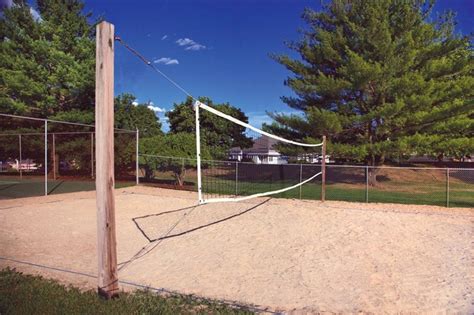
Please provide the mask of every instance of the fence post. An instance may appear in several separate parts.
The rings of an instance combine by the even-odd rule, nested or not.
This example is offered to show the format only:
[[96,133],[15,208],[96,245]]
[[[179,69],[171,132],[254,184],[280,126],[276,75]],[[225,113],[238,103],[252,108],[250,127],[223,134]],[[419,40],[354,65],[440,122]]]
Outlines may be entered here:
[[368,195],[369,191],[369,167],[367,164],[365,168],[366,185],[366,197],[365,195],[366,203],[370,202],[369,201],[369,193]]
[[44,162],[45,171],[44,176],[45,180],[44,187],[44,195],[47,196],[48,194],[48,177],[47,179],[48,165],[47,160],[48,156],[47,152],[48,148],[47,131],[48,126],[48,122],[49,121],[45,120],[45,125],[44,139],[45,143],[44,150],[45,151],[44,154],[45,161]]
[[[302,169],[303,165],[304,164],[300,163],[300,179],[299,183],[301,184],[302,180]],[[299,188],[299,198],[301,201],[302,197],[302,185],[300,185]]]
[[449,207],[449,202],[450,202],[449,198],[450,182],[450,171],[448,167],[446,170],[446,207]]
[[138,186],[139,182],[139,130],[137,127],[136,132],[136,183]]
[[56,180],[57,176],[56,171],[56,163],[57,163],[56,159],[56,155],[55,138],[55,133],[52,133],[52,153],[53,171],[53,180]]
[[238,193],[238,160],[236,161],[235,176],[235,194],[237,197]]
[[325,201],[326,185],[326,136],[323,136],[322,153],[321,173],[322,178],[321,191],[321,201],[323,202]]
[[19,167],[20,177],[20,181],[22,178],[22,136],[23,135],[19,134]]
[[186,170],[185,169],[185,159],[183,156],[182,160],[181,169],[181,176],[182,174],[181,178],[183,181],[182,183],[184,188],[185,184],[184,179]]

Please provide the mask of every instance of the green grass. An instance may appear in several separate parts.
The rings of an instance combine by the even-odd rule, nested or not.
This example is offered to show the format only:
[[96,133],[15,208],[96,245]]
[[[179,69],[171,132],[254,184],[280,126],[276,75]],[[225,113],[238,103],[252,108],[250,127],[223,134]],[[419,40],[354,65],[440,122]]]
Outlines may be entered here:
[[[397,182],[383,184],[378,187],[369,187],[368,196],[368,202],[410,204],[446,206],[446,188],[443,183],[428,183],[424,184],[407,182],[402,184]],[[326,200],[357,202],[366,202],[366,194],[365,185],[361,184],[357,185],[346,185],[338,183],[328,183],[326,186]],[[472,184],[455,184],[450,187],[449,207],[474,207],[474,183]],[[239,182],[238,194],[242,196],[258,193],[281,189],[295,184],[295,182],[286,182],[272,183],[263,181],[259,182]],[[209,184],[203,183],[203,192],[213,194],[231,195],[235,194],[235,182],[223,179],[215,179],[215,183]],[[321,200],[321,187],[320,183],[307,183],[301,187],[301,199]],[[300,189],[297,188],[280,194],[272,195],[276,198],[300,198]],[[405,189],[400,191],[400,186]]]
[[[425,182],[427,183],[390,181],[378,187],[369,187],[368,197],[370,202],[411,204],[446,206],[446,189],[443,182]],[[1,178],[0,185],[0,197],[9,198],[14,198],[34,196],[42,196],[44,192],[44,181],[40,178],[24,178],[20,180],[13,178]],[[351,185],[346,185],[339,183],[328,183],[326,187],[326,200],[361,202],[366,202],[365,184]],[[450,187],[449,207],[474,207],[474,183],[453,183]],[[73,180],[58,181],[48,180],[49,194],[55,194],[95,190],[95,182],[91,180]],[[240,180],[238,186],[238,194],[242,196],[284,188],[296,184],[293,182],[282,182],[272,183],[267,181],[255,182],[247,182]],[[204,178],[203,187],[204,193],[225,194],[231,195],[235,193],[235,181],[219,178],[214,178],[209,185]],[[321,189],[319,183],[309,183],[301,186],[301,198],[319,200]],[[272,196],[278,198],[300,198],[300,188]],[[135,182],[123,182],[117,181],[116,188],[132,186]],[[171,182],[175,181],[171,177],[157,176],[157,179]],[[195,187],[195,178],[186,178],[187,182]]]
[[54,281],[45,279],[37,276],[25,275],[10,269],[2,269],[0,273],[0,314],[132,314],[251,314],[251,312],[243,309],[234,308],[220,303],[193,298],[189,296],[177,296],[163,297],[148,291],[137,291],[133,293],[121,293],[118,298],[111,300],[105,300],[99,297],[95,291],[81,291],[77,288],[64,286]]
[[[44,196],[44,179],[39,177],[23,177],[23,179],[15,178],[0,178],[0,197],[7,198],[19,198],[37,196]],[[48,195],[56,194],[95,190],[95,180],[75,180],[67,179],[65,180],[48,180]],[[116,181],[116,188],[121,188],[135,185],[135,182],[128,182]]]

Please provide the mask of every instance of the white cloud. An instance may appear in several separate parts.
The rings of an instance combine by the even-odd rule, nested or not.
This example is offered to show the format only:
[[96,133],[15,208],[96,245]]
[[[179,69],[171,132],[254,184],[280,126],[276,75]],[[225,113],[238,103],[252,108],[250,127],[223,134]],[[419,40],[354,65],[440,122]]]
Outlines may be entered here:
[[192,45],[196,43],[192,40],[188,38],[181,39],[181,38],[176,41],[176,42],[179,46],[183,46]]
[[264,123],[271,123],[272,121],[271,117],[270,117],[265,113],[250,113],[248,114],[249,120],[249,124],[258,128],[261,128]]
[[196,51],[204,49],[206,49],[206,46],[199,44],[195,43],[197,44],[194,44],[185,48],[185,50],[191,50]]
[[153,106],[153,104],[151,101],[148,106],[147,107],[147,108],[152,110],[157,113],[162,113],[167,111],[163,108],[161,108],[157,106]]
[[161,40],[164,40],[168,38],[168,35],[164,34],[166,35],[162,36]]
[[132,102],[133,107],[134,106],[138,106],[139,104],[137,100],[136,100]]
[[193,40],[189,38],[185,38],[183,39],[181,38],[176,41],[176,43],[180,46],[186,46],[185,49],[186,50],[191,50],[196,51],[204,49],[206,49],[206,46],[196,42]]
[[171,65],[175,65],[179,64],[179,61],[176,59],[172,59],[167,57],[163,57],[156,60],[154,60],[154,63],[160,64]]

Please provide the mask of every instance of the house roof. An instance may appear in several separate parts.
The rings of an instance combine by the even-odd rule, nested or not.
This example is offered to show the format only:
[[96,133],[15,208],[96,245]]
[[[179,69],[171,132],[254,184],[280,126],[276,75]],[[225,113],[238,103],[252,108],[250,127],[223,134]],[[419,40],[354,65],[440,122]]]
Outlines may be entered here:
[[277,140],[265,136],[261,136],[261,137],[255,140],[253,145],[251,149],[254,150],[270,150],[274,149],[274,147],[278,142]]
[[274,139],[265,136],[261,136],[255,140],[251,148],[247,148],[242,150],[240,147],[234,147],[229,150],[230,153],[244,153],[248,154],[263,153],[269,154],[268,153],[273,150],[276,151],[275,147],[278,143],[278,141]]

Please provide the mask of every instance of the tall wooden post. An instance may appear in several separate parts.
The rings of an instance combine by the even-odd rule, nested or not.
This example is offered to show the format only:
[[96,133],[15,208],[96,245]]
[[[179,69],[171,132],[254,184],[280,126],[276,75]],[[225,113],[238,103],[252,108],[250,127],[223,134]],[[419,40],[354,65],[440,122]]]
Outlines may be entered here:
[[44,122],[44,169],[44,195],[47,196],[48,194],[48,130],[47,132],[48,126],[48,122],[46,119]]
[[92,131],[90,135],[91,141],[90,153],[91,155],[91,177],[93,180],[94,176],[94,134]]
[[326,136],[323,136],[322,152],[321,171],[321,177],[322,181],[321,186],[321,201],[323,202],[325,201],[326,187]]
[[98,241],[98,293],[105,298],[110,298],[118,294],[119,289],[118,282],[117,261],[115,215],[114,184],[114,81],[114,25],[104,21],[97,25],[96,38],[96,102],[95,106],[96,136],[96,189]]

